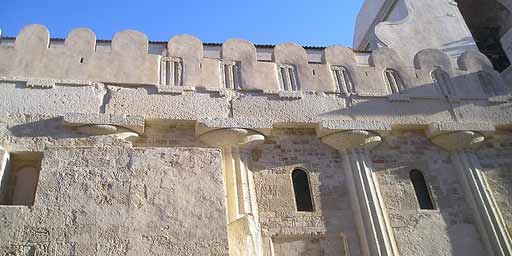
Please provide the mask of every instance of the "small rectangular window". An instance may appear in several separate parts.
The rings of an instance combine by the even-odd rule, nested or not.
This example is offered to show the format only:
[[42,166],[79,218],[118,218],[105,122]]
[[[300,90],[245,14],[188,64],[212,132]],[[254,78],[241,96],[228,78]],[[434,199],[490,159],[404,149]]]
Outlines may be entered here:
[[298,81],[296,70],[294,66],[293,65],[285,64],[280,64],[279,67],[280,71],[279,73],[281,85],[281,90],[288,91],[299,91],[300,87]]
[[177,86],[182,86],[183,63],[181,58],[175,57],[162,57],[160,67],[160,85]]
[[224,88],[228,89],[237,90],[241,89],[241,87],[239,63],[235,61],[222,61],[221,64],[222,81],[224,86]]

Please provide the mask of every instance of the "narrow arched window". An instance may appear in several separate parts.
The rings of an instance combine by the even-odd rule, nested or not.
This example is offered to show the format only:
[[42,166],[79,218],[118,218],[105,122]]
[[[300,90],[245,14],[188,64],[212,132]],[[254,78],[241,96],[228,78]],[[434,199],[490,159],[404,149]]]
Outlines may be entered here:
[[355,93],[355,89],[352,82],[351,76],[348,70],[343,66],[332,66],[331,68],[333,76],[335,81],[336,87],[337,92],[342,93]]
[[396,70],[392,69],[386,69],[384,72],[384,76],[386,84],[388,88],[392,94],[400,94],[405,92],[405,87],[403,83],[403,81],[400,75]]
[[446,97],[451,96],[455,96],[455,92],[449,76],[447,72],[446,72],[440,68],[435,68],[431,73],[431,77],[433,82],[437,85],[442,95]]
[[410,174],[410,178],[413,185],[418,203],[419,203],[420,209],[435,209],[434,206],[433,202],[431,198],[430,191],[428,187],[425,179],[421,171],[417,170],[411,170]]
[[292,179],[294,192],[297,209],[299,211],[309,212],[313,212],[313,206],[308,175],[304,170],[299,169],[295,169],[292,173]]

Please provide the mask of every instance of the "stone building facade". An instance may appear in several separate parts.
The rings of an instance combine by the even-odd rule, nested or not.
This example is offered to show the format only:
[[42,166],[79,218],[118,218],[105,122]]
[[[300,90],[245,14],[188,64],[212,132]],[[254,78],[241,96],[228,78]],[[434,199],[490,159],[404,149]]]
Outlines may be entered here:
[[[290,43],[260,47],[244,40],[230,39],[221,44],[207,44],[190,35],[176,35],[167,42],[150,42],[143,33],[130,30],[118,32],[111,41],[97,40],[93,32],[82,28],[72,30],[65,39],[52,39],[44,25],[28,25],[15,38],[3,37],[0,46],[0,255],[184,255],[297,256],[301,255],[366,256],[428,255],[465,256],[512,256],[512,98],[508,69],[498,71],[471,34],[456,3],[449,0],[366,0],[356,25],[355,50],[340,46],[304,47]],[[503,33],[502,46],[510,43]]]

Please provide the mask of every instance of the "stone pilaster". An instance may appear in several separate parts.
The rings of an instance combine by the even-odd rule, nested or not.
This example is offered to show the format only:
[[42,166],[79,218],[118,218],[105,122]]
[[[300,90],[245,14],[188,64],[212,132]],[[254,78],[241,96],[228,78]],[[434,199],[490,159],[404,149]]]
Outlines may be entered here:
[[379,144],[382,139],[378,134],[372,132],[361,130],[352,130],[330,134],[321,138],[323,142],[336,149],[341,153],[344,159],[345,167],[353,212],[360,240],[362,255],[377,256],[389,256],[398,255],[398,252],[385,210],[385,209],[376,178],[372,171],[372,166],[369,155],[369,151]]
[[479,162],[473,150],[486,139],[481,133],[473,131],[449,131],[451,132],[440,133],[429,136],[432,142],[437,145],[450,152],[452,160],[460,176],[466,199],[473,211],[478,228],[489,255],[502,256],[511,256],[512,252],[511,241],[507,234],[502,216],[486,181]]
[[3,202],[5,194],[8,181],[8,176],[9,158],[9,152],[0,146],[0,202]]
[[249,149],[256,144],[264,141],[265,137],[261,134],[252,130],[233,128],[227,128],[209,131],[203,134],[199,137],[203,142],[211,146],[220,148],[223,152],[224,168],[224,174],[226,198],[230,255],[262,255],[261,234],[261,230],[257,218],[257,209],[254,184],[253,179],[253,174],[248,168],[247,159],[241,154],[241,150]]

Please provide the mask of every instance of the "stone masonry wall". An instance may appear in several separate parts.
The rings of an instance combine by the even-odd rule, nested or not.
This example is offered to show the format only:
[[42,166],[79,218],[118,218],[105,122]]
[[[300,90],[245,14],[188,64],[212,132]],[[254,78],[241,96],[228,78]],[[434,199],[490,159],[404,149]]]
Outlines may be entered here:
[[[485,255],[482,244],[471,214],[471,210],[465,200],[457,172],[450,159],[449,153],[432,144],[423,134],[411,132],[394,132],[386,138],[384,143],[375,149],[371,153],[375,174],[378,178],[380,190],[383,197],[385,206],[400,254],[404,256],[425,255]],[[436,210],[420,210],[409,174],[412,169],[420,170],[424,175],[430,189]]]
[[45,150],[34,207],[14,206],[0,206],[0,255],[227,255],[228,251],[221,154],[216,149],[182,148],[153,148],[137,149],[118,147],[98,148],[54,148]]
[[[273,238],[275,255],[349,255],[348,251],[344,253],[346,245],[350,244],[350,255],[359,255],[359,249],[349,201],[348,192],[346,188],[341,158],[337,151],[322,143],[316,136],[314,130],[300,129],[275,129],[267,139],[264,144],[253,150],[253,170],[255,174],[255,181],[260,221],[264,233]],[[300,212],[296,210],[291,173],[296,167],[300,167],[308,172],[313,200],[314,212]]]
[[492,192],[507,227],[509,235],[512,239],[512,158],[512,136],[500,136],[492,139],[476,151],[485,175],[485,177]]

